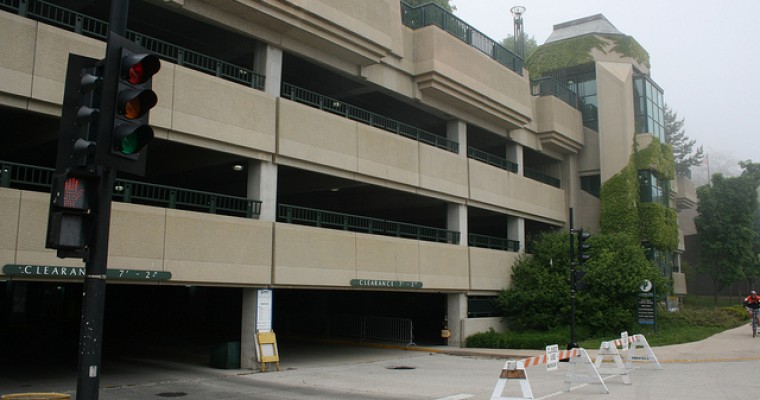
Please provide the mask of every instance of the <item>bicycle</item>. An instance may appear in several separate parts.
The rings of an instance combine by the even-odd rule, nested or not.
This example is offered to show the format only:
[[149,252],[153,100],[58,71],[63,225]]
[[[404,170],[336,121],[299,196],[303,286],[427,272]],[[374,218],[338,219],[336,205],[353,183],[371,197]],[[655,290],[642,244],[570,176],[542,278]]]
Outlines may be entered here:
[[758,318],[758,314],[760,310],[760,308],[753,308],[752,311],[751,324],[752,322],[752,332],[753,338],[755,338],[758,332],[758,324],[757,320]]

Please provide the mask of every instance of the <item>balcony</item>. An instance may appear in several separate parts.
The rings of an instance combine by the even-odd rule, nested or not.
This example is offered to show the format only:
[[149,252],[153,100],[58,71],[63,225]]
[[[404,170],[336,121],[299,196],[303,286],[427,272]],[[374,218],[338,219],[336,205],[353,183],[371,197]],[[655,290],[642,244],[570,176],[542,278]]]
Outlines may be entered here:
[[685,209],[694,208],[697,204],[698,199],[697,197],[695,185],[693,181],[687,177],[683,176],[677,176],[676,181],[677,188],[676,197],[676,207],[678,211]]

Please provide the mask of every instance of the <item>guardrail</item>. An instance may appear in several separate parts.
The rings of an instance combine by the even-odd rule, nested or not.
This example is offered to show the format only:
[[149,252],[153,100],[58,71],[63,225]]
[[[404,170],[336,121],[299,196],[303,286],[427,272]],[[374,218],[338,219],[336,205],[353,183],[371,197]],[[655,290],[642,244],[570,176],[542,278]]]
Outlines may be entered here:
[[561,187],[561,182],[559,179],[549,176],[534,169],[528,167],[524,167],[524,176],[537,181],[559,188]]
[[333,98],[284,82],[282,86],[282,97],[338,115],[409,138],[452,152],[457,153],[459,148],[458,143],[443,137],[413,126],[355,106]]
[[[170,186],[153,184],[131,180],[116,178],[113,194],[113,199],[127,203],[133,203],[157,206],[174,209],[183,209],[218,214],[252,218],[260,214],[262,201],[245,198]],[[55,169],[51,168],[8,162],[0,160],[0,187],[12,187],[24,190],[25,189],[49,191],[51,186]]]
[[[128,29],[126,37],[153,52],[159,57],[171,62],[225,79],[250,86],[260,90],[264,88],[265,77],[256,73],[252,70],[179,46]],[[108,32],[108,22],[94,18],[43,0],[0,0],[0,9],[14,11],[19,15],[37,20],[87,36],[105,40]]]
[[520,242],[503,238],[476,234],[468,234],[468,245],[472,247],[476,247],[517,252],[520,250]]
[[400,342],[406,342],[407,346],[414,345],[413,329],[412,320],[403,318],[371,317],[364,317],[364,339],[380,340]]
[[413,6],[401,1],[402,23],[410,28],[415,29],[430,25],[435,25],[462,41],[477,49],[518,74],[523,75],[524,60],[503,46],[436,4],[431,2],[420,6]]
[[418,225],[392,221],[370,217],[347,214],[329,211],[284,204],[279,204],[277,216],[278,221],[289,223],[302,224],[326,228],[381,235],[444,243],[458,244],[460,240],[460,232]]
[[518,173],[518,164],[492,154],[476,149],[472,147],[468,147],[468,157],[488,164],[514,173]]
[[531,92],[533,96],[554,96],[565,102],[575,108],[581,111],[581,103],[577,94],[551,77],[543,77],[531,81]]

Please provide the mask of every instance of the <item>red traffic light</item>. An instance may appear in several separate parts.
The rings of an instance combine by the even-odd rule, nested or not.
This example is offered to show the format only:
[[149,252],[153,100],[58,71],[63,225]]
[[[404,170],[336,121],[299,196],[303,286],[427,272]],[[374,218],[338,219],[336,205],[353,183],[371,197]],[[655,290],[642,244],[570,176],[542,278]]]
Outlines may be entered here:
[[122,79],[124,79],[131,84],[136,85],[144,83],[150,79],[160,70],[160,62],[157,56],[150,54],[130,54],[123,57],[121,63],[121,73]]

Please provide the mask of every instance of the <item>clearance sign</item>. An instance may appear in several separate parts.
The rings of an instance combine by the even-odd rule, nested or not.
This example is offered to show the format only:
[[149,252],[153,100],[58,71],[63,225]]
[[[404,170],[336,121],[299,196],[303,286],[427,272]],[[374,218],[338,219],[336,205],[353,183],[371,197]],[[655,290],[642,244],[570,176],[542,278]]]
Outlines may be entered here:
[[[51,266],[47,265],[29,265],[7,264],[2,269],[3,274],[15,277],[52,279],[84,279],[86,272],[84,267]],[[147,280],[154,281],[171,279],[171,272],[165,271],[156,271],[125,269],[107,269],[106,279],[113,280]]]

